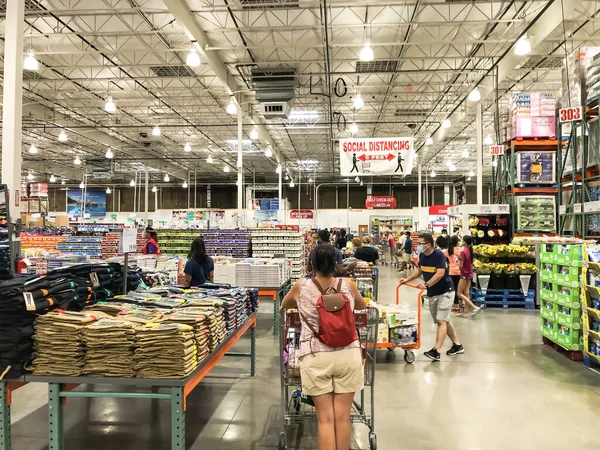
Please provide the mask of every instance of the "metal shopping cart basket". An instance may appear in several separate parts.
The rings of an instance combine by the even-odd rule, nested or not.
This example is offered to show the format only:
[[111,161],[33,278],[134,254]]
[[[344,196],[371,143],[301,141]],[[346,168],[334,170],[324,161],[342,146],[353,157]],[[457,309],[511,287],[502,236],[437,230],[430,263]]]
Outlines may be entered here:
[[357,285],[358,290],[364,298],[372,299],[376,301],[378,297],[379,268],[375,266],[369,266],[368,269],[355,269],[353,276],[353,278]]
[[[299,313],[294,310],[286,311],[282,309],[280,319],[280,355],[281,369],[281,403],[283,414],[283,430],[280,435],[279,446],[281,450],[287,449],[287,441],[286,428],[294,424],[303,425],[306,420],[316,420],[316,413],[310,397],[302,394],[298,358],[301,324]],[[379,322],[379,311],[375,308],[371,307],[364,311],[355,312],[355,320],[363,350],[364,362],[364,388],[355,398],[354,404],[351,412],[351,423],[364,423],[369,429],[369,442],[371,450],[377,450],[377,439],[374,430],[374,392],[375,362],[377,346],[377,329]]]
[[[412,364],[416,358],[413,350],[420,349],[421,337],[421,298],[423,290],[412,284],[399,284],[396,288],[396,304],[388,307],[381,305],[385,310],[380,319],[380,330],[378,330],[378,337],[377,348],[380,349],[386,348],[390,351],[394,351],[397,347],[405,350],[404,358],[407,363]],[[384,338],[387,330],[387,339]]]

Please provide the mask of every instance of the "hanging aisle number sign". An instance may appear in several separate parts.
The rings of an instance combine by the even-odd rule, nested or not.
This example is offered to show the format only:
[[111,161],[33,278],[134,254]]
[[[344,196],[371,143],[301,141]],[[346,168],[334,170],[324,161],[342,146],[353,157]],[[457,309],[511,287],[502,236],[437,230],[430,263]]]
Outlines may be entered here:
[[559,110],[559,122],[561,123],[566,122],[581,121],[583,116],[583,108],[580,106],[577,107],[563,108]]
[[503,155],[504,153],[504,146],[502,145],[494,145],[490,146],[490,155],[495,156]]

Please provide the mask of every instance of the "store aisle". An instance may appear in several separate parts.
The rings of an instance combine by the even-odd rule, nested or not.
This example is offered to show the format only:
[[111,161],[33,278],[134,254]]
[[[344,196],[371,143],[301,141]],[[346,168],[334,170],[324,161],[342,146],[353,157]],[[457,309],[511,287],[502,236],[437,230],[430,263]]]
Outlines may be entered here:
[[[441,363],[432,363],[421,354],[432,346],[434,329],[427,310],[423,310],[423,345],[413,366],[406,365],[400,352],[379,351],[376,378],[376,403],[375,420],[380,449],[388,450],[401,448],[426,449],[556,449],[598,445],[592,432],[600,422],[600,376],[590,372],[580,363],[572,362],[541,345],[539,311],[509,310],[486,310],[476,320],[456,319],[455,324],[466,350],[465,354],[451,358],[444,354]],[[248,370],[247,361],[225,359],[188,399],[187,440],[189,449],[231,450],[276,448],[280,429],[279,408],[278,342],[269,329],[271,322],[271,303],[265,302],[259,317],[257,376],[255,380],[243,376]],[[129,449],[165,450],[169,448],[169,404],[159,401],[96,399],[70,399],[65,410],[66,450]],[[44,400],[43,385],[33,385],[16,392],[13,411],[13,450],[39,450],[47,448],[47,407],[41,405]],[[291,449],[316,449],[316,426],[308,424],[303,429],[291,430]],[[393,302],[397,276],[390,267],[381,269],[380,293],[381,303]],[[353,448],[368,448],[366,427],[356,424]],[[238,346],[240,351],[246,351],[247,341],[242,341]]]

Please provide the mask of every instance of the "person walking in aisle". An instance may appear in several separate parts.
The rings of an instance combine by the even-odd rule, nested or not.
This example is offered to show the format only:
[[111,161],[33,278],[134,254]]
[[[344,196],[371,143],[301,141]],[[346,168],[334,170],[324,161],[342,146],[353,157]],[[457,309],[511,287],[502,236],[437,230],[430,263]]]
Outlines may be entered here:
[[397,255],[397,246],[395,238],[392,232],[387,232],[386,238],[390,249],[390,262],[392,265],[396,264],[396,266],[399,262]]
[[473,318],[480,312],[481,308],[476,306],[470,299],[470,289],[473,277],[473,257],[472,236],[465,236],[463,239],[463,248],[458,257],[460,270],[460,279],[458,285],[458,295],[462,303],[462,317],[468,317],[468,307],[472,308],[471,318]]
[[443,251],[448,259],[449,267],[449,275],[453,282],[454,287],[455,291],[455,304],[461,305],[460,297],[459,299],[458,295],[458,286],[460,278],[460,270],[458,256],[462,250],[460,246],[460,240],[456,235],[452,235],[450,239],[450,243],[448,249]]
[[[325,230],[319,231],[319,239],[317,247],[310,251],[307,264],[307,272],[309,273],[313,272],[314,268],[314,264],[316,251],[321,245],[327,245],[331,246],[330,241],[331,236],[329,231]],[[341,251],[335,247],[332,246],[336,255],[336,267],[337,275],[343,275],[352,271],[356,267],[356,263],[352,263],[344,265]]]
[[207,255],[204,240],[201,238],[196,238],[192,243],[187,262],[184,269],[185,279],[186,286],[200,286],[208,282],[214,282],[214,263],[211,257]]
[[282,302],[281,309],[297,308],[300,312],[302,325],[301,329],[299,359],[303,393],[311,396],[317,413],[319,450],[349,450],[351,442],[351,429],[350,416],[355,394],[364,388],[364,373],[360,343],[358,339],[341,348],[331,347],[324,343],[315,331],[321,329],[317,302],[324,294],[341,293],[349,300],[351,309],[364,310],[367,306],[354,283],[347,279],[335,277],[337,262],[337,253],[332,245],[321,245],[315,250],[314,262],[315,276],[310,279],[303,279],[295,283]]
[[146,255],[151,254],[155,255],[160,256],[161,254],[159,250],[158,239],[156,231],[151,227],[147,227],[143,234],[143,238],[147,240],[141,252]]
[[354,252],[354,256],[356,259],[364,261],[376,265],[376,263],[379,258],[379,254],[377,250],[367,245],[363,245],[364,237],[362,241],[360,238],[354,238],[352,241]]
[[337,238],[335,242],[335,246],[340,250],[344,250],[347,246],[348,240],[346,237],[346,233],[347,234],[345,229],[341,229],[339,233],[339,237]]
[[452,341],[452,347],[445,353],[451,356],[464,353],[464,349],[459,340],[458,336],[450,318],[451,309],[454,299],[454,288],[448,273],[448,265],[446,256],[439,250],[434,248],[434,240],[430,233],[419,234],[419,259],[418,268],[407,278],[400,279],[400,284],[404,284],[423,276],[424,282],[417,285],[420,289],[428,289],[425,297],[429,302],[429,308],[433,319],[437,326],[436,344],[432,349],[423,354],[434,361],[440,361],[440,351],[447,335]]

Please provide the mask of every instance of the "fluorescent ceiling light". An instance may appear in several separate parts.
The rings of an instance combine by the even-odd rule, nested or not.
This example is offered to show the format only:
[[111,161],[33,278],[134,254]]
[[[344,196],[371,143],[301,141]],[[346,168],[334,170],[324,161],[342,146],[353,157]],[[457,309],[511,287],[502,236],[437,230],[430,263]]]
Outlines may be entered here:
[[436,173],[435,171],[431,171],[430,176],[433,178],[435,178],[437,174]]
[[468,150],[464,149],[466,150],[463,150],[462,155],[464,158],[469,158],[470,155],[469,154]]
[[233,97],[231,97],[230,100],[229,104],[227,106],[226,111],[227,113],[232,115],[237,114],[237,107],[234,101]]
[[476,86],[470,93],[468,97],[469,101],[474,102],[478,102],[481,100],[481,96],[480,92]]
[[170,180],[170,178],[168,174],[165,174],[164,178],[164,182],[169,182]]
[[31,172],[29,174],[28,172],[27,178],[26,176],[27,180],[31,181],[34,180],[35,177],[34,176]]
[[191,152],[192,150],[192,148],[190,144],[186,144],[184,147],[184,151],[187,152]]
[[36,154],[38,153],[38,149],[36,148],[34,144],[31,144],[30,148],[29,149],[29,153],[32,154]]
[[257,140],[259,139],[259,135],[256,127],[253,127],[250,133],[250,138],[253,140]]
[[52,183],[56,182],[56,177],[52,174],[49,180],[51,184]]
[[107,150],[105,155],[106,159],[112,159],[114,156],[113,151],[112,153],[111,149],[109,149]]
[[112,191],[111,191],[110,187],[107,187],[106,192],[106,194],[111,194]]
[[484,140],[484,144],[489,145],[493,145],[493,141],[491,136],[489,135],[487,135]]
[[116,108],[117,109],[112,97],[110,96],[108,96],[105,105],[105,111],[109,113],[113,113],[116,112]]
[[442,127],[447,129],[451,127],[452,125],[450,120],[449,119],[445,119],[442,123]]
[[152,187],[152,192],[155,193],[159,192],[158,191],[157,187],[155,186]]
[[192,47],[189,52],[186,58],[186,64],[191,67],[196,67],[200,66],[201,62],[200,57],[195,48],[193,47]]
[[358,126],[353,122],[350,127],[350,132],[353,133],[353,134],[358,132]]
[[305,111],[297,110],[295,111],[291,111],[289,115],[289,119],[316,119],[320,116],[318,111]]
[[80,156],[76,156],[74,160],[74,164],[77,165],[81,165],[81,163],[82,163],[80,158],[78,157]]
[[183,188],[188,188],[188,184],[187,181],[184,181],[184,183],[182,185]]
[[223,171],[227,173],[230,172],[230,167],[227,165],[225,165]]
[[85,183],[83,181],[79,184],[79,188],[81,189],[84,189],[85,187]]
[[433,145],[433,139],[430,137],[429,136],[426,140],[425,145]]
[[367,61],[365,62],[372,61],[374,58],[374,53],[369,42],[366,42],[359,55],[361,61]]
[[[230,139],[226,141],[229,144],[233,146],[237,146],[238,140],[236,139]],[[242,145],[250,145],[252,144],[252,140],[250,139],[243,139],[242,141]]]
[[524,35],[517,41],[514,47],[514,51],[515,55],[522,56],[529,54],[532,50],[530,41],[529,40],[526,35]]
[[28,53],[24,61],[23,66],[24,70],[37,71],[39,68],[39,64],[36,58],[35,57],[34,53]]
[[152,135],[155,136],[161,136],[161,131],[159,127],[160,126],[155,126],[152,130]]
[[358,94],[354,99],[353,103],[355,109],[359,109],[363,107],[364,107],[365,103],[360,94]]
[[213,159],[212,155],[209,154],[206,161],[207,161],[207,163],[211,164],[213,163]]
[[129,184],[131,187],[134,187],[136,183],[135,184],[135,180],[132,179]]
[[265,156],[269,158],[273,156],[273,155],[272,151],[270,147],[267,147],[266,151],[265,152]]
[[61,130],[58,136],[58,140],[61,142],[65,142],[68,141],[68,136],[64,130]]

